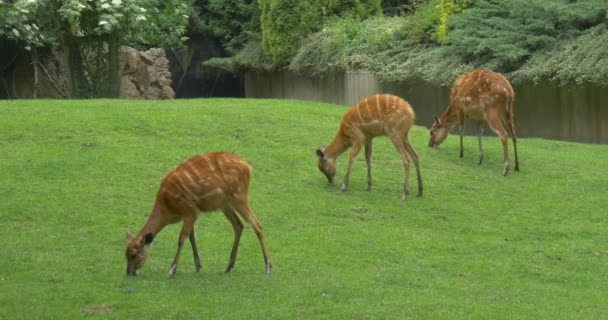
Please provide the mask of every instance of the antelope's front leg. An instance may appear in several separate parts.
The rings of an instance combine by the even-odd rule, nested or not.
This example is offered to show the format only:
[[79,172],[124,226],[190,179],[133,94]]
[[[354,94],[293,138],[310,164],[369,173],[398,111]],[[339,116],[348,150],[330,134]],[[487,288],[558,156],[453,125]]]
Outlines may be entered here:
[[464,125],[464,112],[460,111],[458,112],[458,116],[460,135],[460,152],[459,157],[462,158],[463,156],[463,145]]
[[347,186],[349,182],[349,179],[353,164],[355,158],[359,152],[360,150],[361,145],[359,144],[354,144],[352,147],[351,154],[350,152],[349,162],[347,170],[341,190],[342,192],[346,191]]
[[202,265],[198,251],[196,243],[196,239],[194,230],[193,230],[189,237],[189,238],[193,252],[194,264],[195,268],[195,272],[199,272],[202,267]]
[[366,190],[369,191],[371,190],[372,186],[371,166],[372,148],[372,144],[371,140],[367,141],[366,140],[365,149],[365,155],[367,167],[367,186]]
[[181,229],[178,241],[178,246],[176,254],[171,267],[168,272],[168,275],[171,279],[175,275],[177,268],[183,245],[186,239],[190,237],[193,232],[194,227],[194,223],[195,217],[194,219],[188,216],[188,217],[184,218],[182,229]]
[[484,123],[481,121],[479,121],[478,124],[478,146],[479,154],[478,163],[476,164],[480,165],[482,164],[484,156],[483,157],[482,141],[482,137],[484,129]]

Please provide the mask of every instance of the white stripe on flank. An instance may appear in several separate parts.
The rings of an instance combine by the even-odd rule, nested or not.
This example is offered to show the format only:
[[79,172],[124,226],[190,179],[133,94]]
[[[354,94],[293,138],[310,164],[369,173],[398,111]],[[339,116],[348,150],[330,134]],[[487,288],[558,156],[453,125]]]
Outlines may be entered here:
[[217,169],[215,167],[211,162],[209,157],[204,157],[205,160],[209,169],[211,169],[209,170],[213,172]]
[[183,172],[186,177],[190,183],[190,187],[191,186],[196,190],[200,188],[200,187],[197,181],[194,180],[188,171],[184,170]]
[[197,168],[193,167],[189,160],[188,162],[185,163],[186,165],[194,175],[196,181],[200,181],[201,180],[201,176],[200,176],[198,171]]
[[[360,122],[363,123],[364,121],[364,120],[361,113],[361,107],[362,106],[358,105],[356,107],[358,115],[360,119]],[[367,105],[367,98],[366,100],[366,107]]]
[[223,190],[220,188],[216,188],[204,194],[197,198],[199,199],[203,199],[216,195],[223,193]]
[[196,198],[193,192],[189,189],[187,187],[183,182],[179,176],[179,175],[176,174],[175,177],[179,186],[190,199],[194,199]]

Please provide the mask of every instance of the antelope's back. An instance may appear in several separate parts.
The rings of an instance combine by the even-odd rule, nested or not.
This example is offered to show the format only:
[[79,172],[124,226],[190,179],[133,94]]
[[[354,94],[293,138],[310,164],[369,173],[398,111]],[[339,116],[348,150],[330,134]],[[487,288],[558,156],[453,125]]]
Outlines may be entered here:
[[485,107],[495,105],[504,105],[507,101],[510,105],[514,98],[514,92],[510,83],[502,74],[486,70],[475,70],[475,71],[462,75],[455,81],[451,94],[451,102],[456,103],[459,107],[464,108],[466,114],[468,109],[478,108],[482,109]]
[[[367,130],[374,131],[385,130],[400,125],[411,127],[415,121],[415,112],[408,102],[397,96],[389,94],[377,94],[365,98],[347,111],[342,121],[346,125],[354,125]],[[377,132],[378,135],[383,132]]]
[[165,175],[161,183],[158,196],[174,202],[176,201],[187,204],[203,211],[221,207],[223,203],[235,197],[245,197],[248,191],[251,174],[251,167],[245,160],[234,154],[227,152],[212,152],[214,153],[201,154],[193,156]]

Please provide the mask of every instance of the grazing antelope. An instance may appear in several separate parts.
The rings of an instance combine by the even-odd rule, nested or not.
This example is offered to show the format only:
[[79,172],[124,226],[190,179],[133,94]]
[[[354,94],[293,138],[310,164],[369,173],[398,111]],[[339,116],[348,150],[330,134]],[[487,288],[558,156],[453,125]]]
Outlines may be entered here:
[[464,122],[464,116],[477,120],[479,153],[478,164],[483,162],[482,138],[484,121],[488,123],[490,127],[500,138],[503,144],[504,160],[503,175],[507,175],[509,170],[507,129],[512,137],[515,160],[514,170],[519,172],[519,165],[517,151],[517,139],[514,124],[514,112],[513,108],[514,92],[508,80],[501,74],[485,70],[478,70],[461,75],[455,82],[452,88],[450,102],[446,110],[438,119],[435,115],[430,132],[429,147],[435,147],[439,145],[446,139],[458,120],[460,131],[460,157],[463,157],[463,144]]
[[346,191],[354,159],[364,145],[367,168],[367,190],[371,190],[372,183],[371,170],[372,138],[387,135],[401,156],[405,170],[404,188],[402,200],[406,199],[409,193],[409,162],[408,153],[412,158],[417,172],[418,190],[418,196],[422,196],[423,189],[418,157],[408,138],[408,133],[415,120],[415,113],[411,106],[402,98],[387,94],[378,94],[364,99],[347,111],[341,121],[338,132],[331,144],[326,147],[322,146],[317,151],[319,170],[324,173],[331,184],[336,177],[336,158],[352,146],[347,170],[341,190]]
[[265,272],[269,275],[272,267],[265,244],[262,227],[248,206],[248,194],[251,172],[251,168],[245,160],[234,154],[225,152],[215,152],[193,156],[165,175],[161,182],[152,211],[141,231],[134,237],[127,231],[128,244],[126,249],[127,267],[127,275],[136,275],[137,271],[144,265],[150,245],[156,236],[166,225],[183,221],[183,225],[179,237],[177,252],[168,273],[170,277],[175,275],[179,259],[185,239],[189,238],[192,247],[196,273],[201,269],[201,263],[196,245],[194,225],[200,211],[207,212],[220,209],[232,225],[234,230],[234,240],[229,261],[225,272],[229,272],[235,264],[239,242],[244,227],[238,215],[244,218],[253,228],[260,243],[265,262]]

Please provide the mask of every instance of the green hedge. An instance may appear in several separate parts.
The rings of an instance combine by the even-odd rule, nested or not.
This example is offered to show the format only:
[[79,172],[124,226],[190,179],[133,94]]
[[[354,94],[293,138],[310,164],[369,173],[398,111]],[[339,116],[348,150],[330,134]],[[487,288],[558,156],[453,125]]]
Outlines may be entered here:
[[341,16],[350,16],[362,19],[382,14],[381,0],[327,0],[323,1],[311,0],[259,0],[261,11],[262,47],[267,57],[275,64],[283,64],[293,57],[300,45],[300,41],[307,35],[320,31],[327,20],[332,17]]

